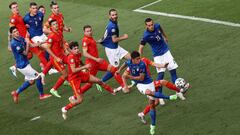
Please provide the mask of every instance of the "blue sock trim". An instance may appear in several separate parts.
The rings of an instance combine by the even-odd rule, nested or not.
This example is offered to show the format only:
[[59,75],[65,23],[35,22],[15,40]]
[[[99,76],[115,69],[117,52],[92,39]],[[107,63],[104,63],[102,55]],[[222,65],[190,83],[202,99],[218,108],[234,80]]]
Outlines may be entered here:
[[171,70],[169,71],[171,75],[171,79],[174,84],[175,84],[175,80],[179,77],[177,77],[176,69]]
[[36,80],[36,85],[41,96],[42,95],[44,94],[43,90],[43,86],[41,80],[41,78],[40,78]]
[[102,81],[105,82],[114,76],[113,75],[110,71],[107,71],[105,75],[102,77]]
[[[157,80],[163,80],[164,76],[164,72],[159,72],[158,75]],[[159,87],[158,91],[162,93],[162,87],[163,86]]]
[[150,112],[151,121],[151,125],[156,125],[156,110],[151,109]]
[[167,96],[166,96],[160,92],[155,92],[154,95],[154,97],[159,98],[165,99],[169,99],[171,97]]

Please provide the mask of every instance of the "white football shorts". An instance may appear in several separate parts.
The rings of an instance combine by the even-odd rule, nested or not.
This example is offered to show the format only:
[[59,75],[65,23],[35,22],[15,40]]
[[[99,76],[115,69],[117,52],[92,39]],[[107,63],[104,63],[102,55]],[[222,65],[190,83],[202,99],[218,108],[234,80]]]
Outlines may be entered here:
[[115,67],[118,67],[120,63],[120,60],[129,53],[127,52],[129,51],[127,51],[121,47],[119,45],[118,48],[114,49],[112,49],[105,47],[105,50],[109,63]]
[[39,43],[44,43],[47,39],[47,37],[44,33],[40,36],[35,36],[31,39],[34,43],[41,42]]
[[[153,91],[151,92],[155,92],[155,90],[154,83],[152,82],[148,84],[137,83],[139,84],[136,85],[140,93],[144,94],[144,96],[147,89]],[[150,98],[148,99],[155,100],[155,97],[149,96],[146,97]]]
[[17,68],[19,72],[20,72],[25,76],[25,80],[28,81],[35,80],[39,77],[39,73],[35,70],[32,68],[30,64],[28,64],[25,68],[21,69]]
[[[158,56],[154,57],[154,62],[157,63],[162,64],[169,63],[167,67],[167,68],[169,71],[177,68],[178,66],[176,62],[175,62],[173,57],[171,53],[169,52],[171,51],[167,51],[166,53],[160,56]],[[158,74],[160,72],[165,72],[166,70],[166,68],[156,68]]]

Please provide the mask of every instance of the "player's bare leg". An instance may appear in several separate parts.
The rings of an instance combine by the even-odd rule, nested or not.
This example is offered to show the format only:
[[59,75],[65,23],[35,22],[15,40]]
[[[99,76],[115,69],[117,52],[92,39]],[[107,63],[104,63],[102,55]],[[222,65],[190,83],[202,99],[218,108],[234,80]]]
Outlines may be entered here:
[[92,75],[90,75],[89,82],[92,83],[96,83],[103,87],[103,88],[112,94],[115,95],[114,90],[113,88],[112,88],[108,85],[103,82],[98,78]]
[[[61,112],[62,110],[62,116],[65,121],[67,118],[67,114],[68,110],[69,110],[75,106],[82,103],[83,101],[83,96],[84,98],[83,94],[79,94],[75,97],[77,98],[73,98],[71,99],[69,104],[63,107],[62,106]],[[73,97],[72,95],[71,97]]]

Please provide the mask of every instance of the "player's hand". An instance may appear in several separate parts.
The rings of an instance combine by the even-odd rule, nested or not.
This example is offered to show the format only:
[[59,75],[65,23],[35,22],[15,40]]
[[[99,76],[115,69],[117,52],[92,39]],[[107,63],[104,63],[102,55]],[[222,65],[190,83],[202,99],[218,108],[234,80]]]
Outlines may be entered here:
[[164,66],[166,69],[167,67],[169,64],[170,63],[165,63]]
[[101,44],[102,40],[103,39],[99,39],[98,41],[97,39],[97,43]]
[[57,60],[55,61],[62,63],[62,59],[61,59],[58,57],[54,58]]
[[70,27],[68,27],[68,32],[72,32],[72,28]]
[[97,58],[96,61],[96,62],[101,63],[105,60],[101,58]]
[[123,38],[126,39],[128,39],[128,34],[123,34]]
[[92,65],[91,64],[87,64],[83,66],[85,67],[83,68],[87,69],[91,68]]
[[120,71],[118,69],[115,73],[116,75],[120,74]]
[[28,28],[30,28],[30,26],[28,24],[24,25]]

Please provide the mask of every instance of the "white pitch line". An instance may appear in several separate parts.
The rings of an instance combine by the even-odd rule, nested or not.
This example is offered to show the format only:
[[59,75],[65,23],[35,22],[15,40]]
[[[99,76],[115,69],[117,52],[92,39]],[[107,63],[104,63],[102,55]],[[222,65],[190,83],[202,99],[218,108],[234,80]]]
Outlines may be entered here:
[[142,9],[155,4],[163,0],[158,0],[156,1],[146,5],[139,8],[137,9]]
[[169,17],[173,18],[177,18],[189,20],[200,21],[209,23],[218,24],[229,26],[236,27],[240,27],[240,24],[239,23],[235,23],[231,22],[223,21],[211,19],[198,17],[192,16],[187,16],[175,14],[171,14],[162,12],[158,12],[154,11],[144,10],[139,8],[132,11],[143,13],[156,15]]
[[29,121],[34,121],[41,118],[41,116],[38,116],[33,118]]

